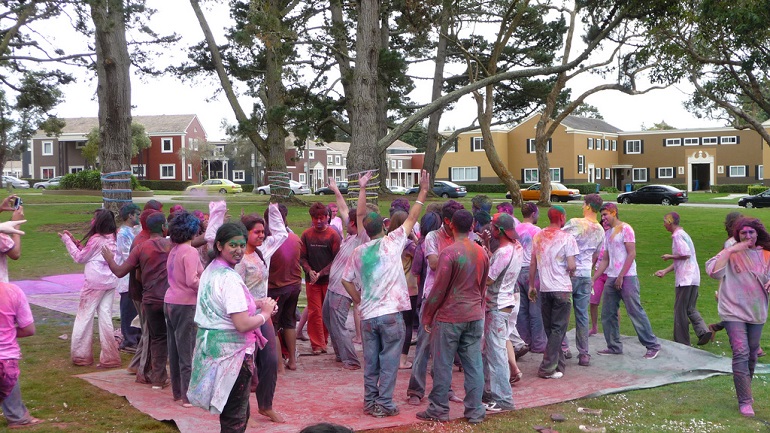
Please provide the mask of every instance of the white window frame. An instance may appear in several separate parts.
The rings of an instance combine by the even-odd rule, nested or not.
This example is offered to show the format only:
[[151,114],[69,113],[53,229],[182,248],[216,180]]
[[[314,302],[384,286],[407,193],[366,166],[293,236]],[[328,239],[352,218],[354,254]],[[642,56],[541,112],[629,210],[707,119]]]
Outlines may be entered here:
[[523,183],[527,184],[531,183],[535,183],[539,182],[539,173],[537,168],[524,168],[524,176]]
[[[627,140],[625,144],[626,144],[626,154],[641,154],[641,140]],[[637,146],[638,146],[638,150],[634,151],[633,149]]]
[[665,147],[681,146],[681,138],[666,138],[665,141]]
[[187,176],[188,180],[191,180],[193,176],[192,164],[188,164],[187,167]]
[[86,141],[76,141],[75,144],[75,149],[81,149],[85,148],[86,144]]
[[233,182],[244,182],[245,180],[245,170],[233,170],[232,173]]
[[309,160],[315,159],[315,152],[311,150],[309,150],[308,153],[308,159],[311,159]]
[[760,180],[764,180],[764,172],[763,165],[758,165],[757,170],[757,179]]
[[303,159],[304,157],[304,151],[298,149],[296,152],[296,158],[299,159]]
[[[661,179],[673,179],[674,177],[674,167],[658,167],[657,170],[657,177]],[[669,169],[670,170],[670,174],[668,174]]]
[[334,164],[338,166],[341,165],[341,159],[339,155],[335,155],[337,156],[334,156]]
[[298,177],[298,181],[303,184],[305,184],[306,180],[306,173],[299,173]]
[[703,137],[701,140],[701,144],[704,145],[716,145],[720,142],[718,137]]
[[601,180],[602,178],[602,169],[598,167],[597,167],[593,170],[595,170],[594,175],[595,180]]
[[397,169],[403,169],[403,160],[398,160],[397,163]]
[[720,145],[724,145],[737,144],[738,140],[737,136],[721,136],[720,139]]
[[395,160],[391,160],[390,162],[390,166],[391,170],[395,170],[396,168],[396,162]]
[[608,180],[611,178],[611,169],[609,168],[605,168],[604,171],[604,178]]
[[697,137],[687,137],[683,139],[683,145],[686,146],[696,146],[700,144],[700,139]]
[[735,166],[728,166],[728,177],[747,177],[748,174],[745,165],[739,165]]
[[473,137],[471,138],[472,150],[473,152],[484,151],[483,142],[483,137]]
[[456,181],[468,182],[473,181],[479,181],[479,176],[478,167],[475,166],[471,167],[451,167],[451,181],[455,182]]
[[[42,144],[41,152],[42,156],[53,156],[54,152],[54,150],[53,141],[43,141]],[[46,153],[46,145],[50,145],[50,151]]]
[[[41,166],[40,168],[41,178],[44,179],[49,179],[55,177],[56,177],[56,167],[54,166]],[[44,174],[44,170],[52,170],[52,175],[48,177],[47,178]]]
[[[68,169],[68,173],[72,174],[76,173],[85,169],[84,166],[69,166]],[[72,171],[76,169],[78,170],[76,171]]]
[[612,140],[612,149],[610,150],[614,151],[617,151],[617,140]]
[[[176,164],[159,164],[159,179],[176,179]],[[169,168],[167,167],[171,167],[172,171],[172,175],[171,176],[167,175],[164,176],[163,172],[164,168]]]
[[578,173],[585,173],[586,168],[585,163],[585,156],[583,155],[578,155],[577,170]]
[[679,166],[678,169],[678,174],[680,175],[684,175],[685,173],[685,167],[683,166]]
[[719,165],[717,168],[717,173],[720,174],[724,174],[725,170],[723,165]]
[[[161,153],[173,153],[173,138],[171,137],[165,137],[161,138]],[[169,147],[167,150],[167,143]]]
[[327,155],[327,163],[328,165],[332,165],[334,161],[334,157],[331,155]]
[[[647,174],[648,169],[646,168],[633,168],[632,171],[632,178],[633,182],[647,182],[648,180],[648,172]],[[643,173],[643,178],[642,176]]]
[[527,153],[533,154],[531,153],[536,153],[535,139],[527,139]]
[[604,146],[603,150],[605,151],[609,151],[610,149],[610,140],[608,139],[604,139]]
[[551,176],[551,181],[554,182],[561,182],[561,170],[558,168],[549,168],[549,169]]
[[594,148],[594,139],[592,138],[588,138],[587,143],[587,149],[589,150],[593,150]]
[[131,165],[132,172],[134,176],[146,177],[146,164],[141,164],[143,165],[134,164],[136,165]]

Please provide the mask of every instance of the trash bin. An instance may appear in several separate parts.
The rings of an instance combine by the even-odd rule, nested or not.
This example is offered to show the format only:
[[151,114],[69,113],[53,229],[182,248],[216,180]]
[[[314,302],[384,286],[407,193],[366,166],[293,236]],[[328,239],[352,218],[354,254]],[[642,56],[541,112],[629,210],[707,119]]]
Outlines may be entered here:
[[694,185],[693,190],[696,191],[700,190],[699,185],[699,179],[695,179],[694,181]]
[[595,192],[598,193],[600,192],[600,184],[596,183],[596,187]]
[[625,185],[625,192],[631,192],[632,190],[632,184],[628,183],[626,184]]

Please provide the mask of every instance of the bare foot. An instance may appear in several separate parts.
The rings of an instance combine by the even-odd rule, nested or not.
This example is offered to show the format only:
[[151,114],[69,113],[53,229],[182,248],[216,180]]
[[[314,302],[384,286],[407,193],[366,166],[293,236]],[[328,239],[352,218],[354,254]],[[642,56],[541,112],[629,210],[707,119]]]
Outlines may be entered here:
[[260,414],[269,418],[272,422],[279,423],[285,423],[285,420],[276,412],[272,409],[260,409],[259,412]]
[[362,340],[361,337],[354,337],[352,340],[352,342],[358,344],[362,344]]
[[296,362],[292,363],[290,362],[286,362],[285,367],[289,370],[294,371],[297,369]]

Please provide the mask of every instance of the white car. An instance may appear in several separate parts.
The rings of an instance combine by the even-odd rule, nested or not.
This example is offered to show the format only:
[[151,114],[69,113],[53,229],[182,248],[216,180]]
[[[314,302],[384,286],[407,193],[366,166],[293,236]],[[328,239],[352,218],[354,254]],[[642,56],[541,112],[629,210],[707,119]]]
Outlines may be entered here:
[[401,186],[397,186],[393,185],[395,186],[390,186],[388,189],[394,194],[406,194],[408,190],[406,187]]
[[52,186],[59,186],[62,176],[58,176],[49,179],[45,181],[37,182],[33,185],[34,190],[35,189],[45,189]]
[[13,176],[7,176],[3,175],[2,178],[3,182],[3,186],[7,186],[9,182],[13,188],[26,189],[30,188],[29,182],[25,180],[22,180]]
[[[298,195],[307,195],[311,193],[310,189],[305,185],[299,182],[294,180],[290,180],[290,186],[293,194]],[[270,194],[270,184],[264,185],[257,188],[258,194],[265,195]]]

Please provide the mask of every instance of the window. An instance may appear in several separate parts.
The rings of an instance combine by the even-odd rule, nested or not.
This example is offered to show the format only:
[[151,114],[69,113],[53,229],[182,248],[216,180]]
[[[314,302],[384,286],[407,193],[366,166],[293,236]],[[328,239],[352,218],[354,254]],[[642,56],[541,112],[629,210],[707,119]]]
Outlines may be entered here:
[[396,162],[395,160],[391,160],[390,163],[390,168],[394,170],[395,168],[396,170]]
[[481,137],[472,137],[472,144],[471,142],[472,151],[483,151],[483,138]]
[[86,146],[86,142],[84,141],[78,141],[76,142],[75,143],[75,149],[82,149]]
[[164,153],[172,153],[173,151],[173,139],[171,138],[162,138],[161,141],[161,152]]
[[728,177],[746,177],[747,173],[746,166],[740,165],[742,166],[729,166],[729,170]]
[[346,164],[347,158],[342,158],[342,165],[345,166],[346,166]]
[[308,151],[308,159],[312,159],[311,160],[315,158],[314,151]]
[[333,164],[333,162],[334,160],[332,155],[327,155],[327,164]]
[[550,168],[549,170],[551,177],[551,181],[556,182],[561,182],[561,169],[557,168]]
[[584,173],[585,171],[585,156],[583,155],[578,155],[577,166],[577,172],[580,173]]
[[695,146],[700,144],[700,139],[696,137],[691,137],[689,138],[684,138],[684,146]]
[[657,168],[657,177],[660,178],[673,178],[674,176],[674,168],[672,167],[661,167]]
[[306,174],[304,173],[299,173],[298,179],[300,183],[304,184],[306,181]]
[[69,173],[73,174],[84,170],[84,167],[82,166],[70,166],[69,169]]
[[334,158],[335,164],[339,166],[341,163],[341,157],[338,155],[337,154]]
[[595,168],[595,180],[600,180],[602,177],[602,169],[600,168]]
[[55,167],[41,167],[41,178],[45,179],[49,179],[55,177]]
[[145,166],[143,165],[132,165],[132,173],[136,176],[144,177],[145,175]]
[[53,154],[53,142],[51,141],[46,141],[42,142],[42,155],[45,156],[52,156]]
[[612,149],[610,150],[614,151],[617,151],[617,140],[612,140]]
[[587,141],[587,149],[589,150],[593,150],[594,148],[594,139],[592,138],[588,138]]
[[535,144],[535,139],[527,139],[527,153],[536,153]]
[[296,153],[296,157],[297,159],[301,159],[304,158],[304,151],[302,150],[297,150]]
[[611,169],[609,168],[605,168],[604,171],[604,178],[608,180],[610,179],[611,175]]
[[403,162],[402,160],[398,160],[397,163],[397,168],[399,169],[403,169]]
[[702,140],[702,144],[705,145],[714,145],[718,144],[718,138],[716,137],[703,137]]
[[233,177],[233,181],[238,182],[244,182],[245,180],[245,171],[243,170],[233,170],[232,175]]
[[736,136],[722,136],[724,137],[720,137],[720,144],[724,145],[727,144],[737,144],[738,142],[738,137]]
[[187,177],[188,179],[192,179],[193,175],[192,165],[190,164],[188,164],[187,167]]
[[605,151],[609,151],[610,149],[610,140],[608,139],[604,139],[604,149]]
[[535,183],[539,181],[539,177],[538,170],[537,168],[526,168],[524,169],[523,170],[524,174],[523,183]]
[[763,171],[764,173],[763,166],[764,165],[758,165],[757,168],[757,179],[760,180],[764,180],[764,176]]
[[175,174],[175,167],[177,167],[173,164],[161,164],[160,167],[160,179],[175,179],[176,175]]
[[627,140],[626,143],[626,153],[629,154],[640,154],[642,153],[641,146],[641,140]]
[[678,169],[678,174],[680,175],[684,175],[685,173],[685,167],[683,166],[679,166]]
[[451,181],[478,181],[478,167],[451,167]]
[[633,171],[633,182],[646,182],[647,180],[647,168],[634,168]]
[[681,139],[679,138],[669,138],[664,141],[666,147],[673,146],[680,146],[681,144]]

